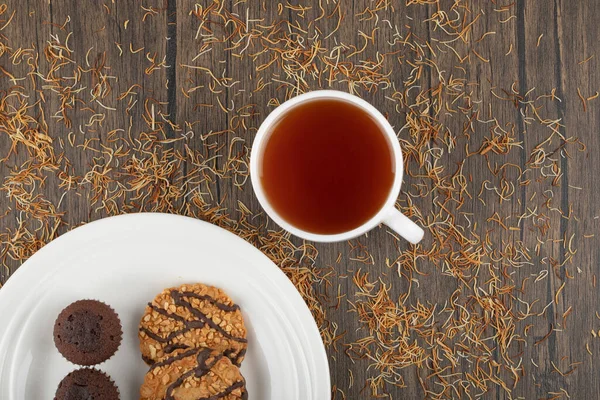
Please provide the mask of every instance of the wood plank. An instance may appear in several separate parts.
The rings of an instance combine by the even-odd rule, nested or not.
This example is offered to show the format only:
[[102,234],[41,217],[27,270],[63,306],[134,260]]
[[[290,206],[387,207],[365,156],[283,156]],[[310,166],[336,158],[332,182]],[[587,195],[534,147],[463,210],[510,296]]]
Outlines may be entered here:
[[[48,37],[50,30],[50,25],[42,23],[49,20],[48,8],[42,8],[30,14],[31,6],[27,3],[27,9],[18,9],[15,2],[8,4],[7,9],[1,17],[3,21],[3,26],[8,23],[1,32],[3,44],[9,42],[11,47],[24,49],[43,48],[44,38]],[[0,218],[0,228],[3,233],[8,232],[14,235],[19,224],[16,216],[18,212],[15,206],[4,199],[0,203],[2,207],[2,218]],[[0,162],[0,176],[4,182],[10,173],[27,161],[28,155],[25,151],[21,151],[5,162]],[[11,75],[17,77],[23,76],[26,70],[26,64],[22,63],[15,65],[8,61],[8,54],[5,50],[0,58],[2,67]],[[0,283],[4,283],[21,262],[12,260],[11,264],[0,269]],[[11,147],[10,141],[3,133],[0,142],[0,153],[2,158],[7,157]],[[8,76],[4,75],[0,79],[0,89],[5,90],[17,83],[9,80]],[[38,92],[31,91],[29,104],[33,104],[41,100]],[[36,247],[23,256],[29,257]],[[15,44],[16,37],[21,39]],[[3,246],[2,251],[9,251]],[[11,23],[7,21],[12,17]],[[15,253],[14,258],[19,257]],[[3,191],[2,195],[7,196]]]
[[[560,349],[574,362],[583,362],[572,378],[567,381],[568,389],[573,398],[594,398],[600,391],[600,381],[597,377],[595,361],[600,351],[600,344],[591,334],[592,329],[598,329],[600,322],[598,316],[600,299],[595,281],[600,272],[599,259],[599,236],[589,237],[598,231],[597,206],[599,202],[598,191],[594,190],[596,178],[594,173],[600,164],[597,150],[600,146],[598,131],[600,124],[600,109],[598,99],[585,102],[585,109],[579,94],[586,99],[599,91],[598,45],[599,27],[594,18],[600,11],[599,2],[572,3],[555,0],[555,29],[557,33],[556,51],[560,61],[557,70],[560,74],[557,80],[564,94],[564,100],[560,105],[565,126],[564,130],[567,137],[579,137],[587,147],[587,152],[570,152],[562,159],[565,166],[565,178],[561,190],[573,208],[572,218],[564,221],[564,233],[569,241],[574,234],[576,239],[572,246],[577,252],[573,259],[573,267],[576,277],[566,285],[563,305],[572,305],[574,317],[566,323],[567,334]],[[596,56],[589,61],[582,63],[592,55]],[[588,344],[592,355],[587,353]]]

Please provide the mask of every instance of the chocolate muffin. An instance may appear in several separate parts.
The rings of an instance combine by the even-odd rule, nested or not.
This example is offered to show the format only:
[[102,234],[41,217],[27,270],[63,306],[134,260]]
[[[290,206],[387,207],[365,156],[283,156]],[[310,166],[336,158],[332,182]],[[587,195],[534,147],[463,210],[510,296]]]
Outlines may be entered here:
[[117,315],[111,307],[99,301],[93,300],[79,300],[69,305],[59,314],[54,326],[54,342],[60,353],[68,360],[76,364],[88,366],[100,363],[110,358],[117,350],[120,344],[122,336],[121,324]]
[[112,380],[105,374],[99,370],[87,368],[83,368],[74,371],[70,373],[60,382],[56,392],[54,400],[119,400],[119,393],[118,389]]

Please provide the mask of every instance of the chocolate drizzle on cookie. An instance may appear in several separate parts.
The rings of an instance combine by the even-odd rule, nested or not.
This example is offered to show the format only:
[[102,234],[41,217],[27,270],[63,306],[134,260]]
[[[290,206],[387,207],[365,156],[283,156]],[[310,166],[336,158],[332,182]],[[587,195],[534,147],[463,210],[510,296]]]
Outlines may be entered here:
[[[192,297],[206,300],[205,297],[212,299],[208,296],[203,296],[190,292],[186,292],[180,293],[173,289],[170,293],[175,305],[186,308],[198,320],[189,321],[179,315],[167,311],[151,303],[147,304],[150,308],[160,314],[173,319],[183,324],[183,328],[172,332],[167,337],[163,337],[153,332],[149,329],[145,327],[140,327],[140,330],[158,342],[167,344],[164,349],[165,353],[169,353],[177,349],[185,348],[184,345],[171,343],[175,338],[193,329],[199,329],[208,326],[217,331],[226,338],[242,343],[247,343],[247,339],[234,336],[226,331],[205,314],[192,306],[190,302],[184,299],[184,297]],[[216,302],[213,298],[212,304],[225,311],[233,312],[239,309],[239,306],[229,306]],[[237,358],[241,358],[244,356],[239,354]]]
[[209,302],[221,310],[228,312],[235,312],[241,308],[236,304],[232,305],[228,305],[217,301],[217,300],[210,296],[206,295],[200,295],[193,292],[187,291],[183,291],[182,295],[189,298],[194,298],[200,300],[208,301]]
[[[206,397],[198,399],[199,400],[217,400],[226,396],[230,394],[235,390],[239,388],[241,388],[245,386],[245,382],[240,381],[233,384],[223,391],[214,395],[210,397]],[[241,400],[247,400],[248,398],[248,394],[245,388],[241,396]]]
[[[152,332],[148,329],[144,327],[139,329],[144,332],[153,339],[163,343],[168,343],[176,337],[185,333],[190,330],[202,328],[207,325],[220,333],[227,338],[242,343],[247,343],[247,339],[234,336],[227,332],[204,313],[192,306],[184,297],[193,297],[197,298],[202,297],[191,292],[180,293],[176,290],[172,290],[170,294],[173,299],[175,305],[186,308],[197,320],[189,321],[178,315],[167,311],[149,302],[148,306],[158,313],[182,323],[185,326],[181,329],[173,332],[164,338]],[[221,304],[222,307],[230,307],[230,309],[219,308],[225,311],[233,312],[239,309],[239,306],[227,306],[216,301],[212,304]]]
[[248,399],[244,378],[239,371],[239,367],[245,356],[247,347],[246,330],[240,308],[220,289],[200,283],[165,289],[148,304],[140,322],[139,331],[140,347],[144,361],[151,366],[140,389],[141,399],[148,400],[175,400],[182,397],[200,400]]
[[[247,343],[247,339],[235,336],[216,323],[202,311],[194,307],[190,299],[196,299],[208,302],[219,309],[226,312],[234,312],[239,311],[239,306],[222,303],[207,295],[202,295],[189,291],[181,291],[173,289],[168,292],[172,299],[173,304],[177,307],[182,307],[188,311],[194,319],[190,320],[174,312],[169,311],[165,308],[161,307],[154,303],[148,303],[148,307],[155,312],[182,325],[179,329],[169,332],[166,337],[154,332],[147,326],[141,325],[139,330],[155,341],[162,344],[162,352],[167,355],[178,349],[186,349],[190,346],[180,342],[181,338],[188,332],[195,329],[200,329],[207,327],[215,331],[219,334],[228,339],[240,343]],[[228,349],[223,353],[235,364],[239,366],[245,355],[245,349]],[[153,360],[146,356],[145,360],[148,364],[152,364]]]
[[224,355],[230,359],[235,365],[240,366],[241,363],[244,358],[246,353],[246,349],[243,349],[238,352],[237,352],[233,350],[229,349],[224,351]]
[[[180,293],[176,290],[172,290],[170,294],[173,299],[176,306],[181,306],[185,308],[197,318],[212,328],[220,332],[223,336],[233,340],[245,343],[248,341],[243,338],[239,338],[232,335],[227,332],[221,327],[199,310],[195,308],[186,300],[184,300],[184,297],[189,297],[184,293]],[[191,325],[193,321],[185,321],[184,324],[186,326]]]
[[233,384],[223,391],[210,397],[208,397],[197,399],[200,400],[216,400],[220,398],[224,397],[232,393],[236,389],[244,387],[243,392],[241,396],[241,400],[247,400],[248,398],[248,394],[246,389],[245,388],[245,382],[240,381]]
[[[160,367],[167,366],[175,362],[191,356],[199,352],[198,349],[190,349],[190,350],[180,353],[174,356],[169,357],[162,361],[153,364],[152,369],[154,369]],[[208,350],[210,349],[206,349],[204,350],[200,350],[203,351]]]
[[[198,379],[209,373],[224,355],[216,355],[209,349],[205,349],[199,350],[193,349],[168,358],[161,362],[155,364],[152,369],[168,365],[190,356],[196,355],[197,367],[186,372],[171,384],[167,387],[164,400],[175,400],[174,394],[176,389],[183,385],[186,379],[193,377]],[[211,396],[199,399],[197,400],[216,400],[225,397],[237,389],[246,386],[243,380],[234,383],[221,392]],[[247,393],[244,388],[242,399],[247,399]],[[211,363],[207,362],[212,357]]]

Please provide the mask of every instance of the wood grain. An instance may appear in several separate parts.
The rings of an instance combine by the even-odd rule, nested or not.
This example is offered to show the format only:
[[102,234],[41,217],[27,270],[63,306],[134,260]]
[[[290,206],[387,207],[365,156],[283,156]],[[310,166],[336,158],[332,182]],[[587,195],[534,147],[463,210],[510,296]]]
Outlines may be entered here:
[[[524,98],[533,87],[537,94],[554,92],[561,101],[548,101],[539,112],[563,120],[558,130],[564,137],[577,136],[588,147],[586,152],[566,154],[559,160],[563,174],[559,189],[554,190],[552,202],[564,211],[571,209],[578,222],[553,212],[548,237],[558,239],[547,256],[565,262],[565,246],[561,239],[598,233],[600,195],[596,187],[600,161],[600,99],[581,101],[600,90],[600,27],[595,18],[600,12],[600,1],[517,1],[505,19],[498,17],[500,5],[478,4],[484,11],[467,44],[467,48],[488,31],[495,33],[476,48],[481,59],[472,54],[467,62],[460,63],[451,51],[437,54],[438,69],[449,73],[460,66],[469,80],[478,84],[477,99],[490,108],[506,129],[514,129],[522,148],[502,157],[470,158],[462,147],[441,157],[451,170],[465,159],[464,170],[476,183],[491,179],[487,163],[501,160],[525,169],[532,150],[548,136],[548,129],[523,117],[526,104],[501,101],[492,94],[513,89]],[[193,138],[171,145],[174,152],[205,148],[201,134],[223,130],[227,132],[214,136],[213,149],[235,143],[235,151],[248,151],[256,128],[273,107],[268,104],[271,99],[283,100],[282,89],[274,84],[253,96],[256,74],[251,59],[231,57],[231,53],[214,51],[195,59],[200,49],[195,35],[198,25],[192,14],[195,2],[168,0],[141,3],[161,11],[144,19],[145,9],[135,2],[28,1],[10,0],[7,9],[16,11],[13,21],[0,33],[10,38],[13,48],[32,46],[42,50],[51,34],[59,34],[59,26],[70,18],[69,28],[73,33],[69,43],[79,64],[106,62],[116,79],[110,83],[116,96],[137,83],[138,99],[155,98],[154,107],[176,122],[194,121]],[[538,345],[524,349],[525,378],[513,391],[512,398],[544,399],[565,388],[572,399],[597,399],[600,392],[600,376],[597,369],[600,341],[589,334],[592,329],[600,329],[598,288],[593,285],[595,275],[600,275],[598,234],[577,244],[578,250],[571,264],[579,268],[573,279],[551,273],[542,285],[527,283],[527,297],[548,305],[564,281],[568,282],[559,302],[530,331],[534,342],[545,337],[551,327],[557,328],[569,306],[573,310],[567,324]],[[317,244],[319,265],[336,268],[331,287],[345,295],[338,308],[328,309],[328,318],[347,334],[342,342],[349,343],[366,335],[349,303],[359,301],[351,276],[360,268],[390,284],[393,297],[408,290],[407,280],[399,279],[394,269],[386,267],[386,260],[393,260],[409,245],[394,239],[383,226],[350,243]],[[110,214],[89,204],[89,186],[63,197],[56,178],[49,174],[39,193],[61,208],[64,224],[57,230],[59,235],[80,224],[104,217]],[[351,361],[342,348],[328,348],[332,383],[350,399],[370,398],[364,382],[373,375],[367,360]],[[483,193],[484,202],[471,201],[461,210],[477,220],[497,212],[515,217],[526,212],[534,193],[541,197],[548,183],[535,182],[530,185],[516,185],[515,201],[500,203],[492,193]],[[429,20],[436,11],[436,5],[418,6],[400,0],[391,8],[378,11],[377,20],[400,26],[411,24],[411,33],[428,39],[440,34]],[[444,303],[457,288],[458,283],[424,260],[420,270],[428,273],[412,291],[407,302]],[[265,220],[248,181],[240,190],[232,179],[215,179],[207,188],[214,201],[235,216],[239,201]],[[348,11],[335,37],[360,48],[365,40],[360,31],[377,27],[354,16],[375,2],[368,0],[342,1]],[[120,113],[109,114],[102,127],[89,134],[101,144],[106,140],[106,130],[123,129],[121,135],[144,130],[143,107],[135,107],[129,121]],[[229,129],[234,115],[201,104],[213,104],[216,95],[225,108],[254,102],[254,112],[247,122],[252,127],[239,143],[240,134]],[[417,379],[427,371],[408,368],[404,375],[405,388],[388,387],[392,399],[425,397]],[[489,233],[494,242],[507,244],[521,242],[532,249],[536,244],[533,233],[498,229]],[[397,129],[405,123],[401,114],[389,112],[390,102],[377,90],[360,94],[383,112]],[[238,87],[221,87],[215,92],[208,90],[212,81],[204,70],[185,68],[199,63],[212,71],[219,71],[247,89],[241,93]],[[20,212],[4,196],[0,202],[0,232],[14,231]],[[92,162],[93,154],[65,145],[64,156],[71,161],[74,173],[83,173]],[[79,111],[71,113],[72,129],[50,122],[50,128],[58,137],[87,123],[91,114]],[[376,50],[384,52],[393,35],[388,29],[378,36],[376,46],[369,46],[364,58],[376,59]],[[0,162],[0,180],[4,180],[12,169],[28,160],[23,151],[6,162]],[[390,80],[399,85],[411,72],[412,66],[403,59],[393,70]],[[318,19],[321,11],[315,5],[302,17],[288,8],[283,13],[290,21]],[[278,5],[261,2],[260,18],[270,21],[279,15]],[[0,58],[0,67],[20,77],[27,66],[13,65],[6,54]],[[373,263],[354,262],[357,242],[367,246]],[[540,271],[543,259],[532,259],[533,269],[514,271],[518,281]],[[164,58],[167,66],[146,75],[147,57]],[[461,132],[465,122],[447,115],[443,122],[452,132]],[[424,89],[434,86],[433,70],[426,69],[418,84]],[[427,197],[419,206],[424,214],[439,211],[439,205]],[[511,397],[499,387],[493,387],[483,398],[507,399]],[[0,157],[8,153],[12,143],[0,131]],[[334,18],[322,22],[324,30],[335,31],[338,21]],[[185,208],[187,198],[177,198],[170,213]],[[0,271],[0,282],[4,283],[19,265],[15,262],[10,271]],[[564,377],[556,370],[567,371],[572,364],[581,362],[572,376]],[[57,110],[56,98],[50,98],[42,104],[49,110]],[[0,92],[12,85],[6,76],[0,76]],[[403,185],[408,189],[419,180],[406,175]],[[310,90],[324,86],[317,80],[308,80]],[[203,88],[186,94],[179,88],[196,86]],[[196,166],[184,163],[180,167],[184,175]],[[41,100],[39,92],[32,92],[31,104]],[[170,139],[180,134],[168,126],[167,134]],[[471,366],[465,361],[456,368],[467,372]],[[215,160],[215,169],[223,168],[224,159]],[[348,91],[348,87],[336,82],[334,88]],[[93,80],[81,84],[92,88]],[[488,135],[483,129],[473,135]],[[341,253],[342,263],[335,263]],[[337,391],[336,400],[344,397]],[[233,0],[226,6],[235,7]]]

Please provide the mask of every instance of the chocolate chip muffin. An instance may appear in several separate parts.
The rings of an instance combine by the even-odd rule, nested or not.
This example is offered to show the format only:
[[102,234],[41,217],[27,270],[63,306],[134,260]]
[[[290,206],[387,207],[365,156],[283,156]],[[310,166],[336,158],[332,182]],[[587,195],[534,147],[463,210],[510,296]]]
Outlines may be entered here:
[[111,307],[97,300],[79,300],[66,307],[59,315],[55,322],[54,329],[54,341],[58,350],[67,360],[77,364],[87,366],[97,364],[107,360],[116,352],[120,344],[122,337],[121,323],[117,315]]

